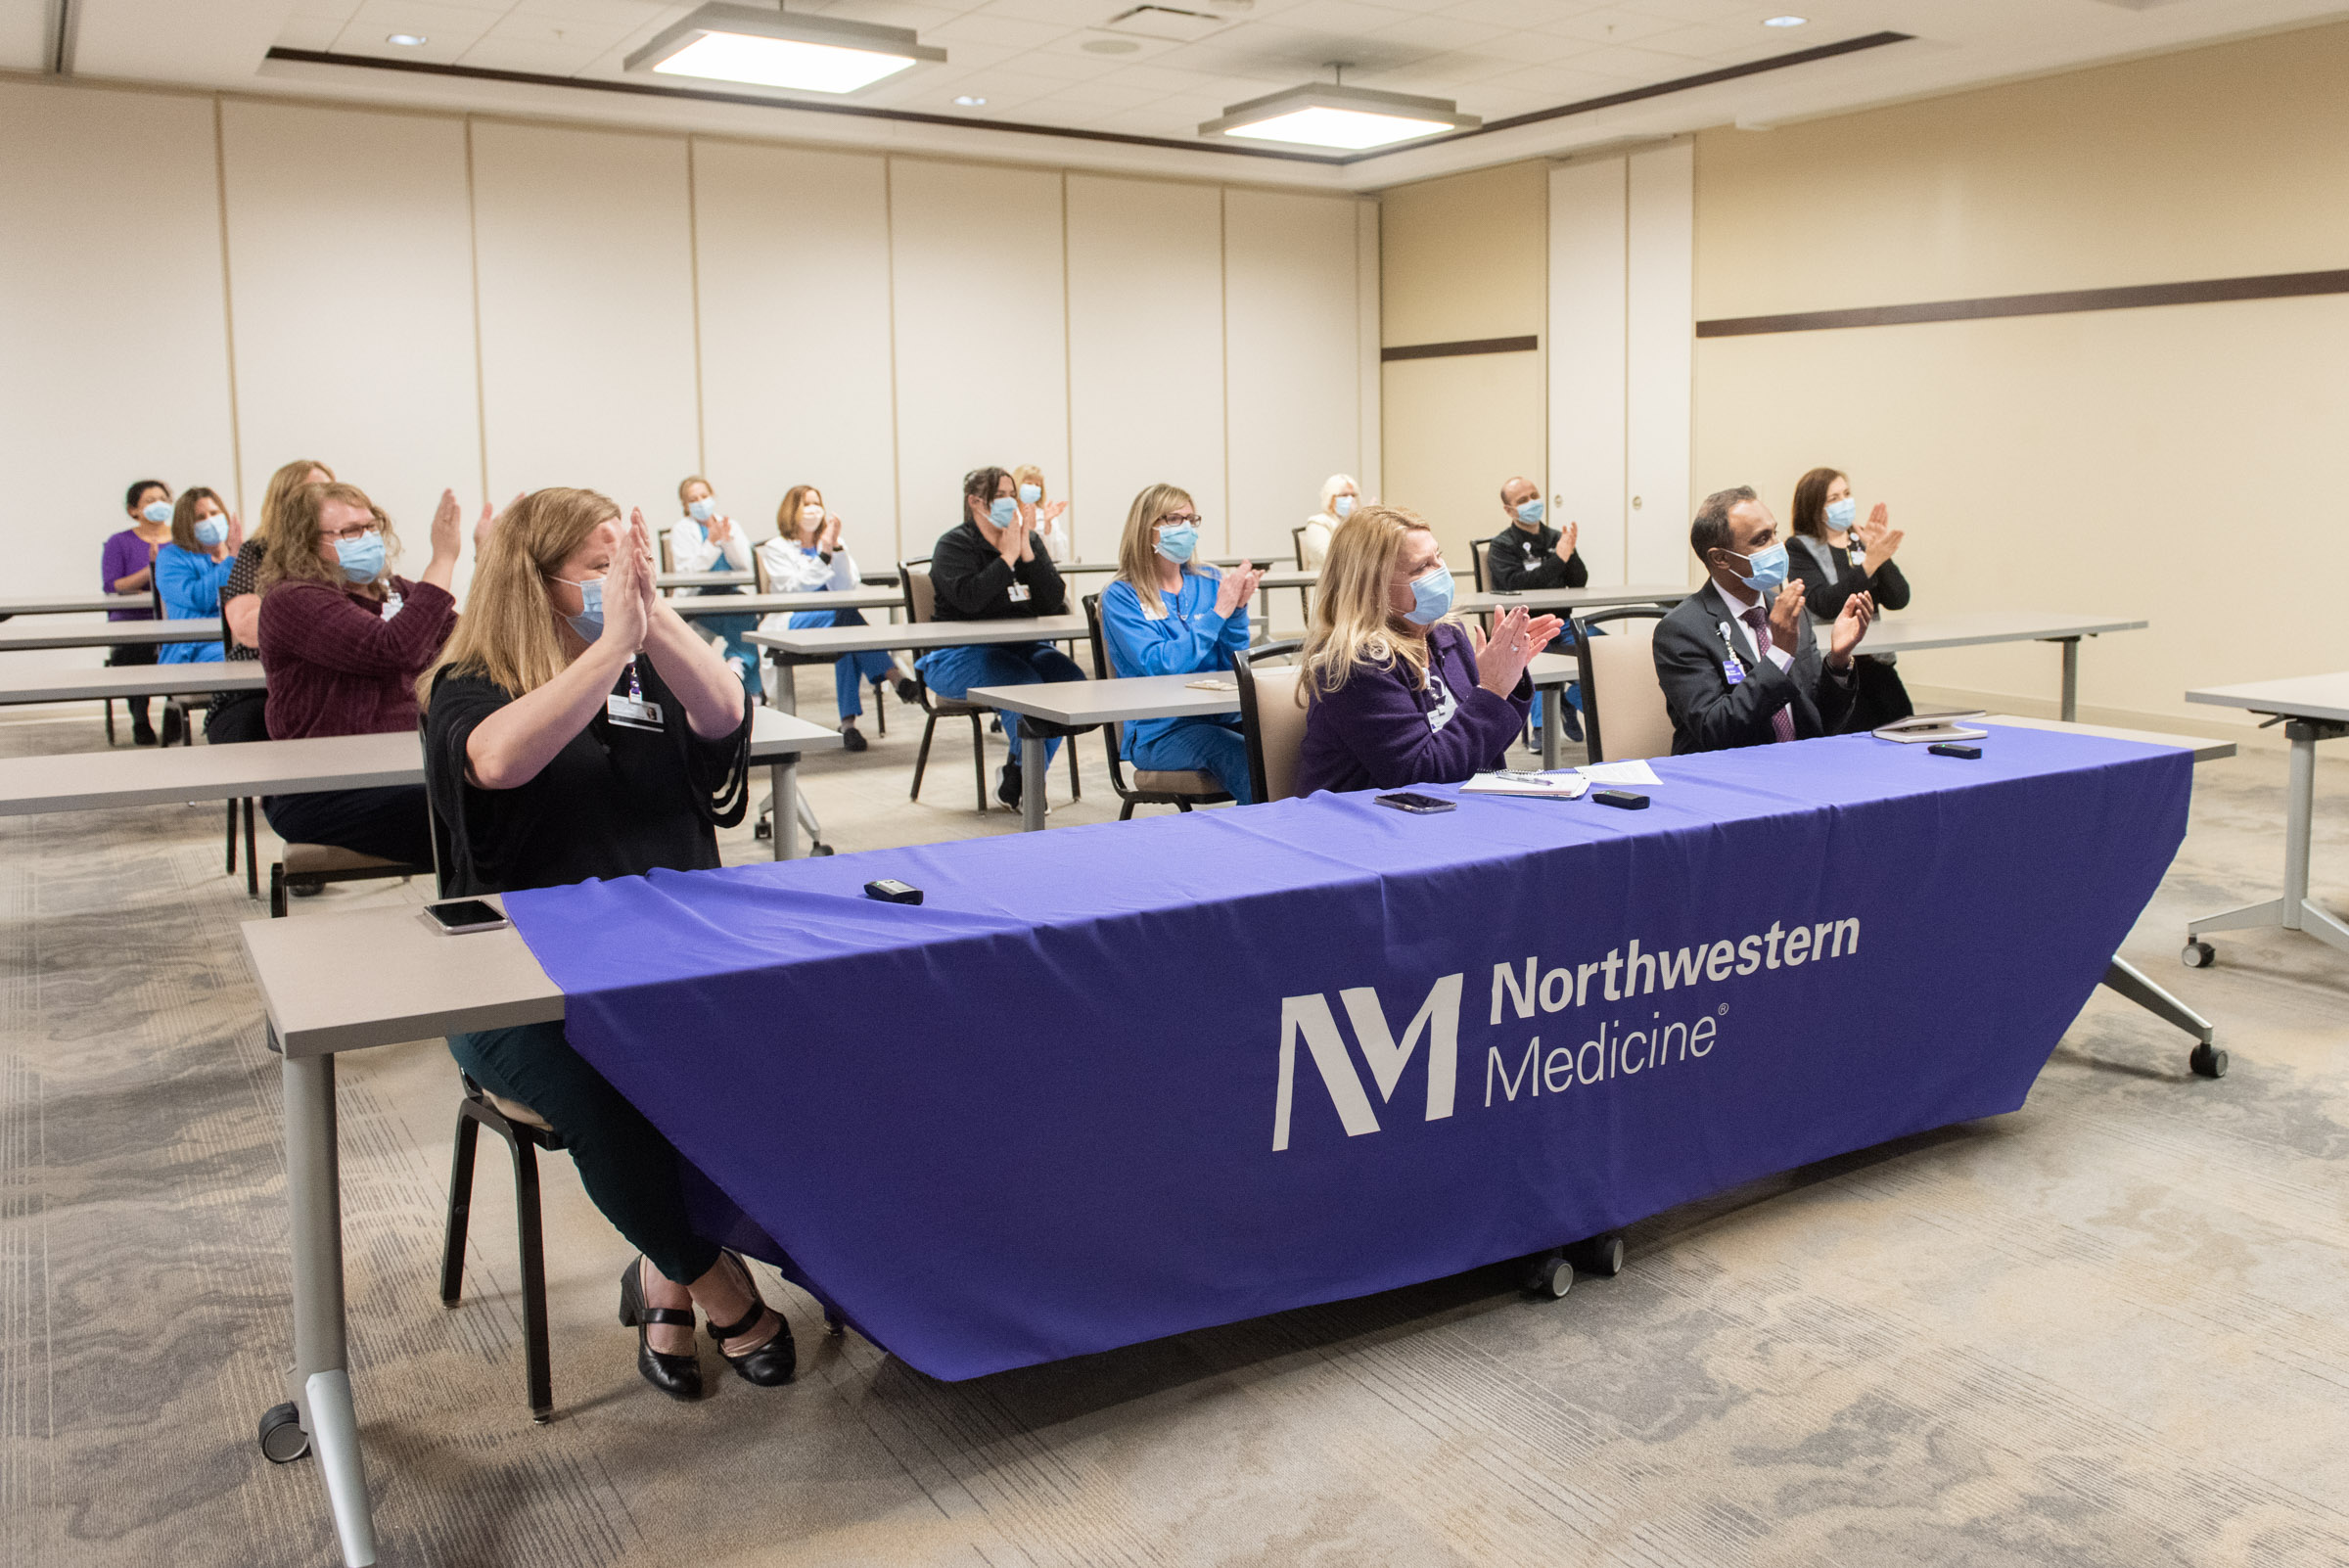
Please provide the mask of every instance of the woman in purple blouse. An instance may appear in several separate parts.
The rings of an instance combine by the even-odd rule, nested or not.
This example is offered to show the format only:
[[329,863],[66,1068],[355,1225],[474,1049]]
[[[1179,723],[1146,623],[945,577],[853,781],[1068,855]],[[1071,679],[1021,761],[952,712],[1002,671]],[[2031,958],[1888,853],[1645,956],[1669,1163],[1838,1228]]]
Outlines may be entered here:
[[[153,559],[160,548],[170,539],[173,506],[170,488],[159,480],[140,480],[127,487],[124,505],[132,526],[109,536],[103,545],[101,592],[122,594],[147,594],[153,587]],[[148,697],[128,698],[135,745],[154,746],[158,738],[150,721]],[[157,663],[158,649],[152,645],[118,645],[110,650],[110,666],[150,665]],[[144,621],[153,619],[150,609],[143,607],[109,611],[109,621]]]
[[1299,688],[1310,705],[1296,787],[1299,794],[1463,782],[1476,772],[1500,766],[1508,745],[1520,734],[1533,697],[1526,667],[1561,628],[1559,619],[1513,609],[1497,617],[1489,641],[1461,624],[1451,613],[1453,579],[1428,524],[1400,507],[1372,506],[1359,510],[1334,533],[1315,596],[1313,621],[1301,652]]

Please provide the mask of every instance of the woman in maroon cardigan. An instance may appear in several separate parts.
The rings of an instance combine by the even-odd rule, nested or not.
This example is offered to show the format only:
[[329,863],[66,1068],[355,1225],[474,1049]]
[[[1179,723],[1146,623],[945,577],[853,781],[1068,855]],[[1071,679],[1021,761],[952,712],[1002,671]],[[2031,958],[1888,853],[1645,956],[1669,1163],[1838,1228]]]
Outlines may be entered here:
[[[450,588],[461,546],[460,514],[453,495],[445,495],[432,525],[432,556],[419,580],[391,574],[399,546],[389,520],[355,485],[333,484],[302,486],[269,533],[257,577],[259,655],[267,676],[266,720],[270,739],[415,731],[419,722],[414,681],[438,656],[456,623],[456,608]],[[411,864],[431,865],[433,851],[421,784],[274,797],[262,802],[271,826],[287,842],[323,844]]]

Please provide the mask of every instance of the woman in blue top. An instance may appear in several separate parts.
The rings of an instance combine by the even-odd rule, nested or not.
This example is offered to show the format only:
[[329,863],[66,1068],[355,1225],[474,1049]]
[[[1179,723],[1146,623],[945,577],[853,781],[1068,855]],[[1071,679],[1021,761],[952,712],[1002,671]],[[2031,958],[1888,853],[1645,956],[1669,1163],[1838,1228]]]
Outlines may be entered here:
[[[1190,495],[1174,485],[1158,484],[1145,489],[1133,500],[1121,543],[1119,574],[1101,596],[1103,633],[1118,676],[1175,674],[1231,669],[1235,651],[1247,648],[1250,635],[1248,607],[1263,573],[1245,562],[1227,576],[1196,560],[1199,515]],[[1241,805],[1251,801],[1250,776],[1239,717],[1235,715],[1138,721],[1125,726],[1123,756],[1137,767],[1158,770],[1199,770],[1209,773]]]
[[[229,515],[217,494],[208,487],[196,486],[180,495],[173,511],[170,541],[160,548],[155,560],[155,576],[164,620],[212,620],[221,616],[221,594],[244,537],[239,520]],[[160,650],[160,663],[221,662],[222,644],[216,637],[206,641],[167,644]]]

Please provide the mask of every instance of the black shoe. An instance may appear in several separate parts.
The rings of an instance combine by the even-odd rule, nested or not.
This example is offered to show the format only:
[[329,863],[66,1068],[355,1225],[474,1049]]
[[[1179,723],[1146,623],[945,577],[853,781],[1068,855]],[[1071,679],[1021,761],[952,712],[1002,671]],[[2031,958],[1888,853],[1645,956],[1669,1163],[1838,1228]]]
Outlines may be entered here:
[[894,689],[901,702],[908,706],[920,707],[920,689],[913,680],[900,677],[894,681]]
[[1023,768],[1017,763],[1006,763],[1001,771],[997,792],[997,800],[1005,807],[1015,811],[1020,810],[1023,786]]
[[1565,738],[1577,743],[1581,743],[1586,739],[1578,711],[1570,704],[1561,703],[1561,727]]
[[724,1341],[750,1332],[769,1310],[760,1297],[755,1281],[740,1258],[729,1252],[725,1254],[740,1271],[755,1305],[746,1315],[732,1325],[707,1324],[707,1333],[719,1344],[721,1357],[742,1379],[764,1388],[790,1383],[796,1370],[796,1348],[788,1324],[778,1313],[776,1333],[764,1343],[739,1357],[728,1355],[723,1350]]
[[867,751],[869,743],[856,726],[844,724],[840,730],[843,740],[843,749],[848,752],[858,753]]
[[141,723],[133,727],[132,736],[134,746],[147,747],[157,746],[160,741],[156,731],[151,724]]
[[702,1397],[703,1389],[700,1364],[695,1355],[675,1356],[651,1351],[647,1325],[658,1323],[686,1327],[690,1331],[697,1321],[692,1310],[647,1308],[644,1304],[639,1269],[646,1264],[641,1255],[624,1268],[621,1278],[620,1324],[639,1328],[638,1369],[645,1380],[671,1398],[690,1403]]

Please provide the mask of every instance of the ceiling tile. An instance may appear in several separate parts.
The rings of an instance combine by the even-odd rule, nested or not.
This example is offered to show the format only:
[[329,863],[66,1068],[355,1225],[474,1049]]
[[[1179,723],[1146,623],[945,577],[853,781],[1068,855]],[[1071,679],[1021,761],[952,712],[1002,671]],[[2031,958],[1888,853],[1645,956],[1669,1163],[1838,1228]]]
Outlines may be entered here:
[[1604,44],[1626,44],[1686,24],[1682,20],[1640,13],[1619,5],[1581,12],[1543,24],[1543,30]]
[[1068,29],[1048,24],[974,11],[929,30],[927,41],[950,46],[954,40],[963,39],[1019,48],[1036,48],[1064,35]]

